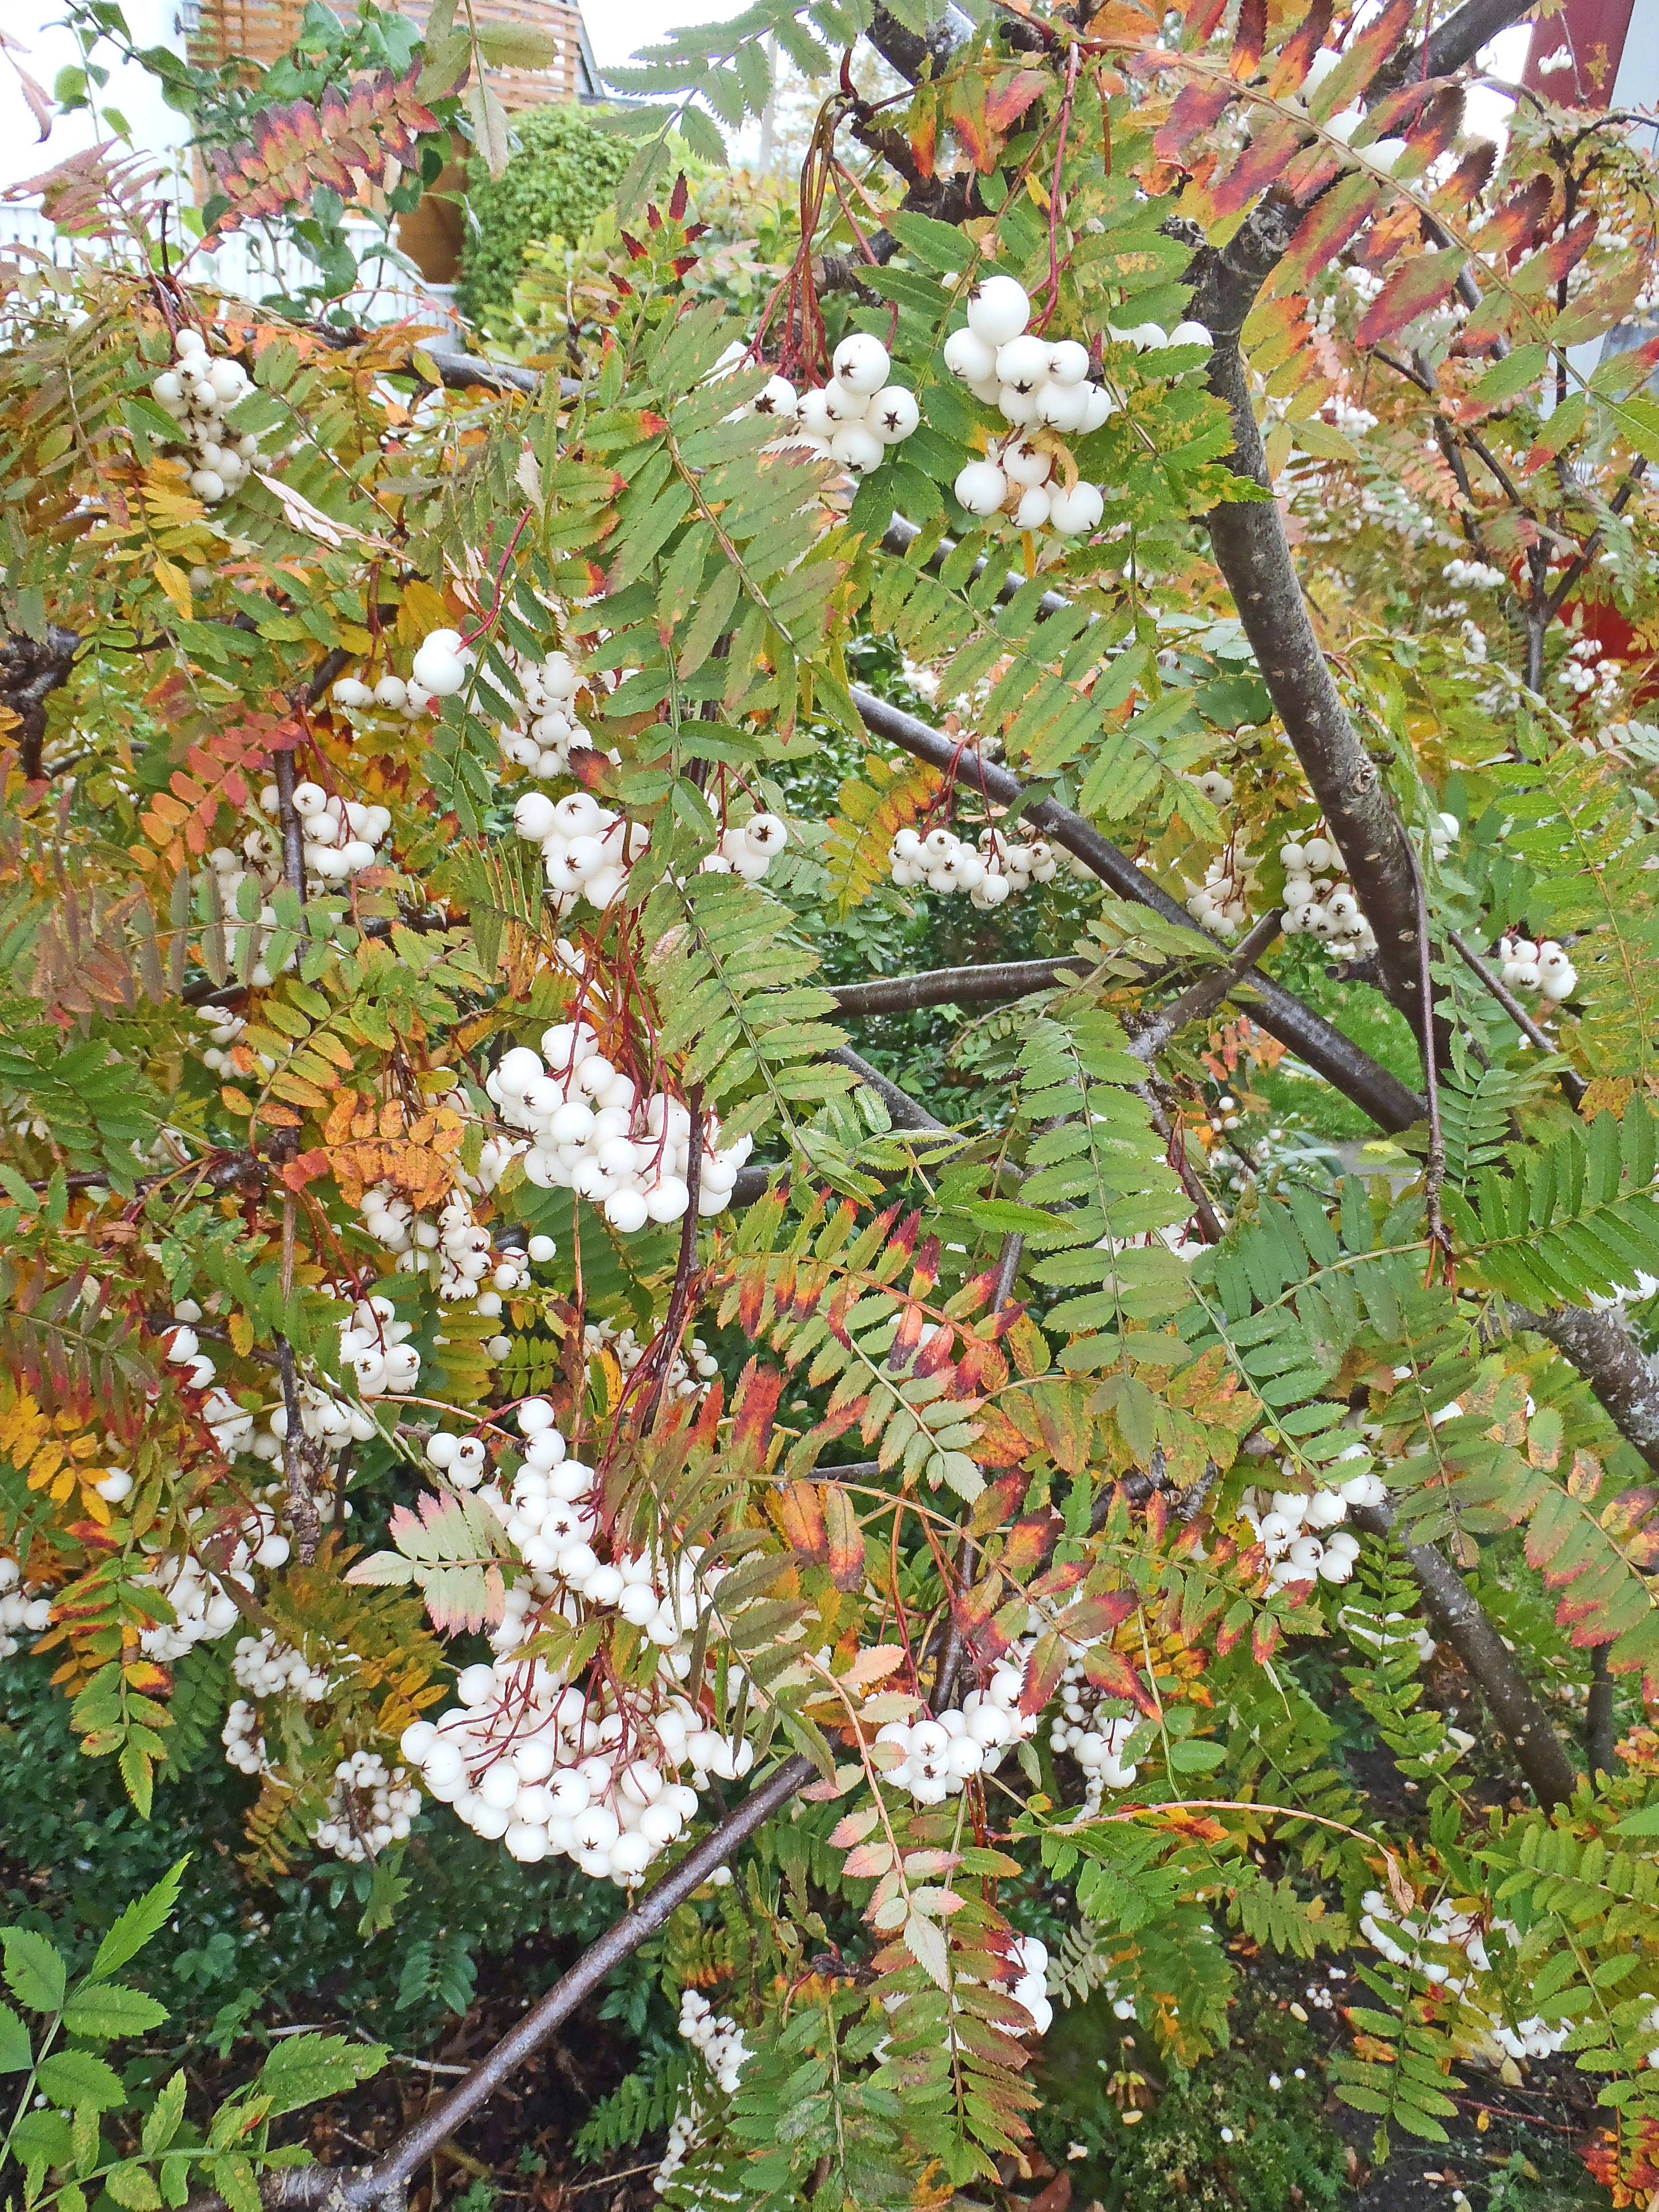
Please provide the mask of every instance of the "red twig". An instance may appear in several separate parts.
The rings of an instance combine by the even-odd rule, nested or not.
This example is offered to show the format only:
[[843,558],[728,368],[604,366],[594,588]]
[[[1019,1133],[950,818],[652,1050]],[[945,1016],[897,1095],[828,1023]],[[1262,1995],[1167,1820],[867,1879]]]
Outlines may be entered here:
[[1068,48],[1065,90],[1059,118],[1058,138],[1050,193],[1048,214],[1049,270],[1047,287],[1048,298],[1037,329],[1044,331],[1058,302],[1060,289],[1058,234],[1061,205],[1063,167],[1079,63],[1079,49],[1074,43]]

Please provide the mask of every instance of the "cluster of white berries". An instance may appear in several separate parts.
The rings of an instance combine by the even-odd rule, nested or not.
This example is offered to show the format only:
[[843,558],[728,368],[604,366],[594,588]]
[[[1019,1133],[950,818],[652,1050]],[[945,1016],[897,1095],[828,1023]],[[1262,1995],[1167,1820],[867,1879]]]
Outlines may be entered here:
[[[289,1425],[286,1407],[279,1404],[270,1412],[264,1427],[223,1386],[215,1383],[215,1363],[201,1347],[195,1325],[204,1319],[203,1308],[192,1299],[176,1304],[165,1341],[167,1360],[185,1369],[185,1380],[191,1388],[206,1392],[201,1411],[217,1448],[228,1460],[245,1451],[268,1463],[281,1460]],[[367,1441],[376,1433],[374,1420],[359,1408],[349,1407],[310,1382],[301,1382],[298,1393],[304,1434],[337,1456],[350,1441]],[[286,1562],[289,1540],[271,1522],[263,1536],[254,1538],[256,1564],[270,1569]],[[125,1469],[112,1468],[97,1486],[107,1501],[118,1502],[130,1493],[133,1481]],[[389,1326],[407,1336],[407,1326],[392,1322]],[[231,1620],[212,1632],[222,1635]]]
[[978,1772],[996,1771],[1009,1745],[1036,1734],[1041,1717],[1018,1710],[1024,1676],[1024,1651],[1018,1645],[998,1662],[986,1691],[971,1691],[957,1710],[948,1710],[936,1718],[886,1723],[878,1730],[875,1742],[892,1746],[900,1754],[896,1764],[886,1768],[884,1779],[895,1789],[908,1790],[916,1803],[932,1806],[961,1792],[967,1781]]
[[523,1291],[531,1283],[528,1253],[517,1249],[495,1252],[489,1231],[475,1221],[471,1199],[465,1189],[453,1189],[442,1203],[435,1222],[418,1218],[409,1197],[387,1182],[365,1189],[362,1202],[363,1225],[383,1248],[396,1255],[398,1272],[421,1273],[429,1265],[436,1279],[439,1296],[446,1303],[476,1299],[477,1310],[487,1319],[501,1313],[502,1297]]
[[923,884],[941,895],[965,891],[980,910],[992,910],[1035,882],[1047,883],[1059,872],[1060,857],[1045,840],[1018,841],[993,827],[980,831],[976,848],[941,825],[922,833],[910,827],[899,830],[890,849],[890,879],[902,889]]
[[[1391,1963],[1421,1974],[1431,1990],[1466,1996],[1478,1977],[1492,1972],[1478,1916],[1461,1910],[1445,1897],[1436,1900],[1420,1919],[1405,1917],[1380,1890],[1364,1893],[1359,1929],[1376,1950]],[[1493,2042],[1512,2059],[1549,2057],[1563,2049],[1571,2033],[1571,2022],[1553,2027],[1535,2015],[1511,2027],[1494,2019],[1488,2031]],[[1419,1947],[1425,1942],[1462,1952],[1471,1971],[1455,1974],[1447,1966],[1425,1957]],[[1513,1923],[1499,1917],[1491,1924],[1518,1948],[1521,1933]]]
[[1043,2035],[1052,2023],[1053,2009],[1047,1993],[1046,1977],[1049,1957],[1046,1946],[1036,1937],[1027,1936],[1016,1939],[1008,1954],[1015,1973],[1010,1993],[1013,2000],[1030,2014],[1036,2034]]
[[856,477],[869,474],[879,466],[890,448],[904,441],[917,428],[921,416],[915,396],[907,387],[889,382],[892,365],[886,347],[872,335],[853,332],[841,341],[832,358],[833,377],[824,387],[800,392],[782,375],[774,375],[746,411],[776,421],[782,434],[778,444],[801,447],[830,457]]
[[1441,811],[1432,818],[1429,825],[1429,837],[1431,854],[1437,865],[1443,862],[1460,840],[1462,826],[1456,816],[1449,811]]
[[782,851],[789,837],[787,825],[780,817],[768,811],[757,811],[742,824],[729,826],[721,831],[716,850],[701,860],[699,873],[734,873],[746,881],[757,882],[766,877],[771,860]]
[[1098,1710],[1103,1697],[1090,1688],[1081,1661],[1073,1661],[1064,1669],[1059,1695],[1060,1710],[1051,1726],[1049,1744],[1056,1754],[1069,1752],[1084,1773],[1085,1796],[1082,1809],[1086,1816],[1099,1812],[1106,1790],[1119,1790],[1133,1785],[1139,1767],[1122,1758],[1138,1723],[1133,1715],[1121,1715],[1103,1718]]
[[314,1666],[300,1648],[282,1643],[272,1630],[266,1629],[258,1637],[246,1636],[238,1640],[233,1656],[232,1671],[234,1680],[255,1698],[291,1693],[303,1703],[317,1702],[327,1694],[331,1679],[327,1670]]
[[[719,2089],[727,2097],[736,2093],[742,2067],[750,2055],[739,2025],[726,2015],[715,2014],[700,1993],[689,1988],[683,1993],[678,2026],[680,2034],[701,2053]],[[705,2117],[702,2103],[694,2092],[689,2102],[678,2111],[669,2129],[664,2154],[652,2184],[656,2193],[662,2194],[680,2172],[696,2142]]]
[[[291,1549],[289,1538],[279,1530],[276,1512],[269,1506],[257,1504],[245,1515],[222,1565],[210,1570],[192,1553],[155,1554],[153,1565],[131,1578],[139,1586],[154,1589],[167,1598],[175,1619],[170,1623],[157,1623],[139,1632],[139,1644],[145,1656],[165,1664],[179,1659],[199,1643],[219,1640],[238,1624],[241,1613],[227,1584],[251,1594],[254,1589],[252,1565],[274,1569],[286,1563]],[[200,1521],[205,1508],[191,1509],[191,1522]]]
[[[1050,340],[1028,331],[1031,303],[1022,285],[1005,274],[982,277],[969,294],[966,329],[952,332],[943,349],[946,367],[983,403],[996,407],[1013,432],[992,442],[983,460],[969,462],[955,479],[955,496],[971,514],[986,517],[1006,511],[1020,530],[1052,529],[1060,535],[1081,535],[1097,527],[1103,516],[1104,498],[1098,486],[1080,480],[1060,435],[1098,430],[1114,412],[1116,402],[1106,386],[1090,379],[1090,349],[1073,339]],[[1207,328],[1188,322],[1169,335],[1156,325],[1109,335],[1144,351],[1212,343]]]
[[1105,387],[1090,380],[1089,349],[1074,340],[1051,341],[1027,332],[1031,302],[1021,285],[1004,274],[981,278],[969,295],[966,326],[945,340],[945,366],[983,403],[997,407],[1013,434],[991,441],[984,459],[968,463],[955,479],[955,496],[970,514],[985,518],[1006,510],[1022,531],[1048,527],[1063,535],[1083,534],[1098,526],[1105,502],[1099,487],[1080,480],[1057,433],[1090,433],[1105,423],[1116,404]]
[[1489,564],[1454,557],[1442,571],[1442,581],[1453,589],[1491,590],[1498,588],[1507,581],[1505,572]]
[[604,808],[586,792],[570,793],[556,801],[542,792],[529,792],[520,797],[514,806],[514,827],[520,838],[540,848],[548,885],[555,895],[555,908],[561,916],[572,912],[583,897],[595,910],[604,911],[622,896],[629,866],[650,845],[650,830]]
[[220,1736],[228,1765],[248,1776],[262,1776],[270,1770],[258,1707],[249,1700],[238,1698],[229,1705]]
[[360,1749],[337,1765],[325,1817],[313,1829],[313,1840],[349,1863],[361,1863],[375,1856],[391,1843],[406,1838],[422,1802],[420,1791],[408,1784],[403,1766],[389,1769],[380,1753]]
[[[687,1353],[675,1352],[664,1388],[668,1395],[686,1401],[704,1397],[720,1370],[703,1340],[693,1337]],[[613,1321],[605,1320],[584,1326],[584,1348],[590,1357],[604,1349],[616,1358],[624,1378],[631,1375],[649,1348],[640,1343],[631,1326],[618,1327]]]
[[716,2014],[697,1991],[688,1989],[682,1996],[678,2033],[699,2051],[720,2090],[728,2096],[736,2093],[741,2069],[750,2055],[739,2025],[727,2016]]
[[[452,1803],[463,1821],[526,1863],[567,1852],[590,1875],[631,1886],[694,1815],[710,1776],[736,1780],[752,1765],[752,1748],[742,1736],[722,1734],[685,1690],[701,1611],[723,1575],[694,1546],[674,1562],[615,1551],[610,1561],[600,1559],[598,1480],[592,1468],[569,1457],[547,1401],[531,1399],[518,1409],[527,1448],[509,1497],[491,1487],[482,1492],[529,1571],[507,1591],[505,1617],[492,1637],[498,1659],[463,1670],[456,1683],[459,1707],[405,1731],[400,1748],[434,1796]],[[533,1616],[551,1610],[575,1624],[595,1608],[617,1613],[661,1649],[664,1659],[651,1686],[584,1690],[562,1683],[543,1661],[521,1661],[510,1656],[533,1632]],[[477,1439],[434,1437],[427,1452],[453,1481],[462,1460],[483,1462]],[[730,1693],[736,1694],[742,1670],[727,1665]],[[690,1785],[668,1777],[690,1771]]]
[[430,1437],[425,1448],[425,1458],[454,1489],[467,1491],[477,1489],[490,1466],[488,1449],[481,1437],[457,1435],[441,1431]]
[[[377,1432],[375,1419],[361,1407],[348,1405],[309,1382],[301,1382],[298,1392],[302,1436],[337,1458],[351,1442],[368,1442]],[[248,1423],[250,1432],[244,1439],[237,1431],[237,1449],[244,1441],[254,1457],[271,1463],[282,1460],[289,1426],[286,1407],[280,1403],[270,1412],[264,1428],[253,1428],[252,1417],[236,1408],[237,1421]],[[361,1324],[356,1324],[365,1336],[370,1332]],[[403,1328],[404,1324],[392,1323],[387,1326]]]
[[[524,1158],[526,1178],[540,1188],[568,1188],[604,1208],[607,1219],[621,1234],[633,1234],[652,1221],[666,1224],[681,1218],[690,1201],[687,1180],[692,1124],[689,1109],[664,1091],[641,1102],[634,1082],[604,1057],[592,1027],[580,1020],[549,1028],[541,1040],[545,1060],[525,1046],[508,1050],[484,1086],[507,1123],[531,1132],[532,1141]],[[719,1149],[719,1121],[705,1116],[699,1168],[698,1212],[715,1214],[727,1206],[738,1170],[753,1147],[747,1134],[726,1151]]]
[[[392,829],[391,811],[380,805],[366,805],[325,793],[319,786],[308,781],[299,783],[294,792],[294,805],[303,829],[305,866],[309,883],[322,888],[343,884],[380,862],[379,847]],[[264,832],[255,832],[244,848],[250,861],[265,860],[280,870],[280,857]],[[276,819],[280,799],[274,783],[261,792],[261,805],[269,818]]]
[[590,1877],[631,1887],[697,1813],[697,1788],[667,1778],[684,1765],[705,1759],[734,1779],[753,1764],[750,1747],[708,1729],[690,1700],[678,1695],[627,1716],[573,1686],[560,1686],[543,1662],[501,1658],[463,1670],[456,1686],[460,1706],[405,1729],[399,1747],[434,1797],[449,1803],[465,1824],[526,1864],[565,1853]]
[[1235,787],[1233,780],[1219,770],[1212,769],[1190,778],[1199,792],[1213,804],[1219,806],[1231,803],[1234,796]]
[[[1273,1493],[1270,1510],[1261,1515],[1247,1509],[1243,1515],[1267,1553],[1271,1590],[1320,1580],[1338,1583],[1351,1580],[1360,1548],[1357,1537],[1340,1527],[1351,1508],[1378,1507],[1387,1500],[1387,1486],[1380,1476],[1367,1471],[1353,1476],[1336,1487],[1317,1489],[1310,1495],[1291,1491]],[[1322,1538],[1320,1532],[1334,1529],[1338,1533]]]
[[984,459],[966,464],[955,479],[953,489],[959,503],[971,514],[982,519],[1006,511],[1018,529],[1034,532],[1047,527],[1063,536],[1081,536],[1098,527],[1105,512],[1103,494],[1097,485],[1080,480],[1067,482],[1066,450],[1047,431],[1017,430],[1002,438],[990,440]]
[[201,332],[185,327],[175,337],[173,366],[153,379],[149,392],[158,405],[179,425],[193,464],[189,478],[190,490],[206,505],[217,504],[242,483],[258,450],[258,436],[227,434],[222,417],[251,388],[249,377],[235,359],[213,357]]
[[591,747],[591,734],[577,715],[576,701],[584,678],[566,653],[555,649],[535,663],[516,654],[510,656],[525,701],[529,723],[524,727],[501,726],[497,734],[504,760],[546,778],[569,774],[571,750],[576,747]]
[[1602,643],[1594,637],[1582,637],[1571,645],[1555,672],[1555,680],[1581,699],[1598,693],[1595,704],[1610,708],[1616,696],[1624,664],[1607,655]]
[[206,1030],[209,1041],[200,1054],[204,1065],[212,1072],[228,1075],[234,1072],[228,1048],[234,1045],[246,1026],[246,1017],[228,1009],[205,1006],[197,1010],[197,1018]]
[[363,1398],[406,1395],[415,1389],[420,1377],[421,1358],[418,1348],[406,1341],[413,1333],[412,1325],[399,1320],[391,1301],[379,1295],[358,1300],[349,1321],[341,1327],[339,1343],[342,1366],[350,1366]]
[[1204,883],[1194,889],[1188,883],[1187,910],[1204,930],[1224,939],[1234,937],[1249,919],[1249,897],[1254,885],[1255,858],[1231,844],[1208,863]]
[[1287,839],[1279,850],[1285,873],[1283,926],[1285,935],[1308,934],[1325,940],[1334,956],[1342,958],[1363,958],[1376,951],[1376,937],[1350,885],[1340,878],[1340,858],[1334,845],[1322,834],[1303,840]]
[[52,1600],[23,1581],[17,1559],[0,1554],[0,1657],[10,1657],[19,1650],[22,1635],[43,1633],[50,1625]]
[[331,696],[334,704],[356,714],[380,710],[387,714],[397,714],[408,722],[418,720],[434,710],[434,695],[412,678],[406,679],[388,670],[372,686],[356,678],[342,678],[334,684]]
[[1500,981],[1511,990],[1536,989],[1545,1004],[1559,1003],[1570,998],[1577,985],[1578,976],[1568,954],[1555,939],[1537,941],[1506,936],[1501,939],[1492,955],[1500,963]]

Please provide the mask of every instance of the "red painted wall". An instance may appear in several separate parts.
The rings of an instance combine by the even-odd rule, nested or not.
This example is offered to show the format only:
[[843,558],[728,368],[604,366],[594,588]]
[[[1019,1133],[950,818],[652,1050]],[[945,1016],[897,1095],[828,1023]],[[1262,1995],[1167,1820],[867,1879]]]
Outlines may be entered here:
[[[1562,12],[1535,25],[1523,82],[1548,99],[1607,107],[1637,0],[1568,0]],[[1566,70],[1540,76],[1536,64],[1565,44],[1575,57],[1577,80]]]

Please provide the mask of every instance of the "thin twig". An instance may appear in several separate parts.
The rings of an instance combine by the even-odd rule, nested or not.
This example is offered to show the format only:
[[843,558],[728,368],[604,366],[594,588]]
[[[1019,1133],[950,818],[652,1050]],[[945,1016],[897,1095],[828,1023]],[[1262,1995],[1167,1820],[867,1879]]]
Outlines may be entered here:
[[1451,1243],[1442,1218],[1441,1194],[1446,1171],[1445,1143],[1439,1104],[1434,1005],[1426,893],[1419,859],[1410,836],[1403,838],[1415,894],[1418,921],[1419,988],[1421,1018],[1419,1034],[1427,1101],[1428,1139],[1424,1181],[1426,1228],[1430,1243],[1445,1268],[1448,1281],[1451,1280],[1452,1260]]
[[285,1334],[276,1337],[277,1363],[286,1419],[283,1454],[289,1514],[294,1529],[300,1563],[307,1565],[314,1559],[321,1533],[320,1515],[312,1492],[307,1439],[304,1430],[293,1348]]
[[[1485,961],[1456,931],[1448,929],[1445,933],[1447,939],[1498,1005],[1536,1048],[1553,1056],[1559,1049]],[[1565,1096],[1576,1109],[1581,1105],[1589,1085],[1575,1069],[1564,1065],[1558,1072],[1558,1079]]]

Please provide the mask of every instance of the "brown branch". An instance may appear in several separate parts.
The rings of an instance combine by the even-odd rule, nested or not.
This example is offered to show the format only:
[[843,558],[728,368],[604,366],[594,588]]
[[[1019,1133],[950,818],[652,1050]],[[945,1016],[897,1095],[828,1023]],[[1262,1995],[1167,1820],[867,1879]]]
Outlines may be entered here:
[[829,987],[838,1012],[855,1018],[908,1012],[939,1005],[972,1006],[997,1004],[1054,988],[1069,975],[1087,971],[1088,960],[1074,956],[1066,958],[1004,963],[930,970],[907,976],[876,978],[864,983]]
[[283,1451],[289,1515],[294,1529],[300,1563],[308,1565],[314,1558],[321,1536],[320,1514],[313,1492],[313,1456],[304,1428],[293,1349],[286,1335],[276,1334],[275,1343],[286,1422]]
[[26,780],[37,782],[45,775],[44,756],[47,718],[46,700],[69,680],[82,641],[76,634],[56,624],[49,624],[40,640],[21,633],[9,633],[0,648],[0,702],[19,717],[17,738],[21,763]]
[[[1422,1036],[1424,994],[1417,956],[1419,916],[1412,853],[1376,765],[1370,757],[1340,696],[1313,628],[1278,503],[1270,496],[1263,501],[1221,503],[1206,518],[1213,550],[1279,716],[1322,809],[1377,942],[1377,959],[1386,993]],[[1235,443],[1234,468],[1272,494],[1272,480],[1253,406],[1249,373],[1234,332],[1216,331],[1210,372],[1210,388],[1230,409]]]
[[[270,2212],[309,2212],[325,2206],[328,2212],[354,2212],[394,2199],[404,2183],[601,1985],[614,1968],[640,1948],[752,1834],[794,1796],[815,1772],[810,1762],[798,1755],[787,1759],[597,1942],[453,2088],[367,2166],[288,2168],[268,2173],[261,2182],[261,2197]],[[210,2192],[190,2199],[184,2212],[226,2212],[222,2197]]]
[[848,1047],[831,1049],[826,1056],[830,1060],[852,1070],[863,1084],[881,1096],[896,1128],[948,1136],[955,1134],[926,1109],[866,1060]]
[[[1571,1799],[1577,1778],[1574,1765],[1555,1733],[1552,1722],[1488,1615],[1437,1547],[1404,1537],[1397,1540],[1419,1587],[1429,1619],[1454,1649],[1483,1694],[1496,1725],[1508,1739],[1540,1803],[1547,1808]],[[1352,1509],[1354,1522],[1369,1533],[1385,1538],[1396,1534],[1394,1506]]]
[[1659,1473],[1659,1357],[1644,1352],[1636,1341],[1622,1311],[1615,1306],[1595,1312],[1569,1305],[1541,1315],[1512,1304],[1508,1311],[1514,1324],[1535,1332],[1552,1342],[1586,1379],[1593,1392],[1620,1431],[1656,1473]]
[[1133,1055],[1148,1064],[1162,1052],[1172,1036],[1189,1023],[1206,1014],[1246,977],[1255,963],[1279,935],[1283,919],[1282,909],[1273,908],[1256,921],[1229,961],[1205,975],[1158,1013],[1151,1023],[1136,1033],[1127,1047]]
[[[1425,1101],[1329,1024],[1258,969],[1241,977],[1260,1000],[1252,1018],[1391,1133],[1404,1129],[1424,1116]],[[1047,798],[1024,805],[1023,817],[1079,858],[1119,896],[1144,905],[1213,947],[1214,942],[1182,907],[1085,818]],[[999,805],[1012,805],[1026,799],[1025,787],[1006,769],[986,762],[917,718],[855,685],[850,693],[861,718],[872,733],[969,783]]]

